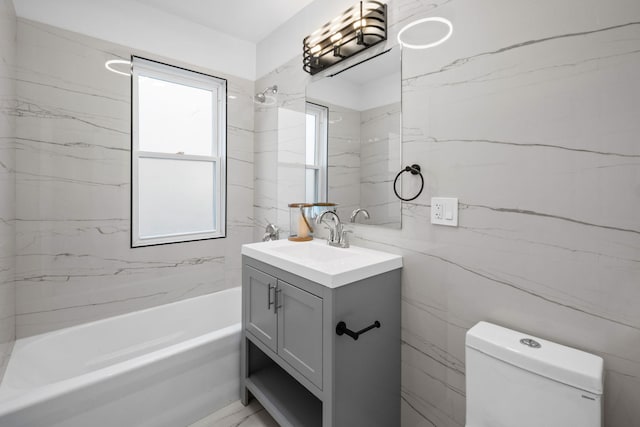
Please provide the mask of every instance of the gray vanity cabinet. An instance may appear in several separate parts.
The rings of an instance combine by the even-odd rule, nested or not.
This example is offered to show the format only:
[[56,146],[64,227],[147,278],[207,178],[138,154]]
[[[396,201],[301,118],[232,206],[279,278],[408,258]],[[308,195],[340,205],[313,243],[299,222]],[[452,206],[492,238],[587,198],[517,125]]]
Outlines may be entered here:
[[[282,427],[396,427],[400,425],[400,268],[333,288],[319,284],[245,255],[243,259],[243,322],[241,348],[241,400],[246,406],[251,396],[255,397]],[[377,320],[382,326],[369,330],[356,340],[346,335],[337,335],[336,326],[344,321],[349,329],[357,331],[370,325]]]
[[244,313],[246,330],[303,375],[320,387],[322,382],[322,299],[310,293],[247,265],[245,270],[246,282],[246,296]]
[[312,294],[285,282],[279,280],[276,291],[277,300],[278,332],[278,355],[317,386],[322,388],[322,299]]
[[246,284],[243,289],[245,296],[245,310],[243,311],[245,328],[269,348],[273,351],[277,351],[277,319],[275,313],[275,304],[274,299],[277,282],[276,278],[263,272],[247,266],[245,277],[246,279]]

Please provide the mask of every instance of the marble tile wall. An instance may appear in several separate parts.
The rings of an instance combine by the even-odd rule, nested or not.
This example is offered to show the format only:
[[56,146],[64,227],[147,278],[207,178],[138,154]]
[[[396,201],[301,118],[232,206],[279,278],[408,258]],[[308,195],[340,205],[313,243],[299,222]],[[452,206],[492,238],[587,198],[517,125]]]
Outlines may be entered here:
[[[400,143],[400,103],[359,111],[329,103],[311,99],[311,101],[329,107],[328,142],[328,201],[338,203],[337,212],[341,218],[348,218],[356,208],[366,208],[370,214],[370,220],[365,220],[360,217],[358,221],[371,225],[381,225],[396,228],[400,228],[401,214],[400,202],[395,196],[391,185],[399,169],[401,148]],[[388,129],[397,129],[397,132],[388,133]]]
[[0,379],[1,381],[15,337],[15,286],[14,281],[15,261],[15,119],[12,113],[16,98],[14,73],[16,42],[16,16],[11,0],[1,0],[0,5]]
[[305,144],[300,142],[299,136],[305,133],[305,112],[286,107],[279,107],[277,117],[277,159],[278,163],[277,170],[276,190],[277,200],[285,201],[285,204],[278,205],[276,223],[282,226],[281,237],[287,237],[290,232],[290,210],[287,204],[294,203],[301,203],[305,201]]
[[[254,184],[257,189],[253,208],[256,227],[254,237],[256,241],[262,240],[266,223],[272,223],[279,227],[281,239],[289,236],[289,214],[288,203],[304,202],[304,144],[300,144],[297,136],[304,134],[304,112],[294,110],[276,105],[257,104],[255,113],[256,119],[255,144],[255,163]],[[282,200],[283,204],[278,204],[276,200]]]
[[328,201],[338,203],[337,212],[341,218],[348,218],[354,209],[360,207],[361,145],[360,112],[355,110],[340,106],[328,104],[329,111],[328,138]]
[[[277,208],[277,136],[278,108],[274,100],[273,105],[255,104],[254,115],[255,119],[254,138],[254,196],[253,207],[254,221],[256,225],[254,231],[254,240],[258,241],[262,239],[267,223],[271,223],[282,226],[278,221]],[[259,82],[256,86],[257,90],[265,86]],[[286,237],[283,231],[280,237]]]
[[[362,111],[360,121],[361,136],[360,201],[360,206],[366,208],[370,214],[370,219],[363,222],[369,225],[379,225],[398,229],[401,225],[401,203],[394,194],[393,187],[394,180],[400,169],[401,143],[400,131],[401,127],[401,102],[395,103]],[[400,184],[397,189],[403,197],[409,198],[413,195],[404,195]],[[389,131],[393,129],[397,131]]]
[[296,72],[300,65],[291,61],[259,79],[255,83],[256,90],[261,91],[265,88],[274,85],[278,85],[278,93],[263,103],[254,102],[255,127],[254,154],[254,179],[255,197],[253,208],[255,223],[254,240],[262,240],[266,223],[276,224],[280,229],[280,238],[287,238],[289,234],[289,203],[304,201],[305,189],[304,185],[305,97],[306,74]]
[[[241,285],[240,244],[253,241],[253,82],[148,54],[42,24],[20,19],[18,23],[18,102],[13,112],[17,121],[16,185],[17,189],[16,262],[16,324],[18,337],[26,336]],[[133,54],[228,78],[228,99],[227,186],[227,238],[130,249],[130,79],[105,70],[104,64],[107,59],[128,58]]]
[[[403,50],[403,115],[402,158],[422,165],[426,182],[424,193],[413,202],[402,204],[402,230],[356,226],[354,242],[358,244],[404,255],[402,283],[402,426],[462,427],[465,423],[465,365],[464,340],[467,329],[483,319],[600,355],[605,359],[605,426],[622,427],[640,425],[640,189],[640,4],[636,0],[539,2],[452,0],[389,0],[389,44],[393,44],[402,25],[425,16],[445,16],[454,22],[454,37],[440,47],[424,51]],[[303,103],[306,76],[301,69],[301,57],[296,57],[261,79],[281,82],[292,101]],[[429,222],[431,196],[451,196],[460,198],[460,226],[456,228],[433,226]],[[417,185],[413,177],[406,177],[402,187],[409,195]],[[262,169],[278,167],[264,163]]]

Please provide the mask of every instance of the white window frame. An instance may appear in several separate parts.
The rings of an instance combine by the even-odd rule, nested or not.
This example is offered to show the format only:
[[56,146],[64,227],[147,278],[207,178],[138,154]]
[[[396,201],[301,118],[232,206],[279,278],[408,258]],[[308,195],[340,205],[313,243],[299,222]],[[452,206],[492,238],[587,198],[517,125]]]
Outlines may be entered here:
[[311,169],[316,171],[317,178],[315,191],[317,200],[307,201],[312,203],[319,202],[326,202],[328,195],[328,138],[328,119],[329,109],[324,106],[310,102],[306,102],[306,114],[314,116],[316,133],[315,138],[315,154],[316,164],[305,164],[305,170]]
[[[226,118],[227,98],[226,94],[227,80],[138,57],[132,55],[132,116],[131,183],[132,187],[131,196],[131,247],[142,247],[146,246],[226,237],[226,147],[227,143]],[[138,178],[139,166],[139,160],[144,158],[187,161],[212,162],[214,169],[214,200],[216,208],[214,212],[215,218],[213,230],[202,232],[191,232],[177,233],[159,236],[142,238],[140,234],[139,219],[139,182]],[[139,141],[139,101],[138,80],[140,76],[149,77],[179,84],[212,91],[217,94],[212,110],[217,114],[212,120],[213,132],[212,144],[215,148],[212,156],[163,153],[159,152],[141,151]]]

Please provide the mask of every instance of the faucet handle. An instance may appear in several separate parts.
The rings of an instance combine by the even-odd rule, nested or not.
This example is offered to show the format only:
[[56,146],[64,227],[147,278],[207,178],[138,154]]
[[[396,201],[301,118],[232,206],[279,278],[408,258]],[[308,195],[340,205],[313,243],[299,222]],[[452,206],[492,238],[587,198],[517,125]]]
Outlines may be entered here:
[[353,233],[353,231],[344,229],[345,230],[342,230],[340,237],[340,247],[344,248],[348,248],[349,246],[348,232],[349,233]]
[[275,240],[279,240],[279,227],[269,222],[265,228],[265,232],[263,236],[263,241]]

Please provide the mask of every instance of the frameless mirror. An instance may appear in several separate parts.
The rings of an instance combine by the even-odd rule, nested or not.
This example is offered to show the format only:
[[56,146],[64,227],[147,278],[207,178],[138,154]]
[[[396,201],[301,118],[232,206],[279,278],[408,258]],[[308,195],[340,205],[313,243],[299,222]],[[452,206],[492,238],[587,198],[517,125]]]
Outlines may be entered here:
[[[401,228],[401,201],[394,196],[393,181],[401,166],[401,62],[400,49],[396,47],[358,64],[310,82],[306,89],[307,111],[307,172],[306,176],[307,202],[337,202],[339,216],[346,222],[356,208],[367,209],[370,219],[358,216],[357,223],[396,228]],[[325,179],[322,174],[323,169],[328,172]]]

